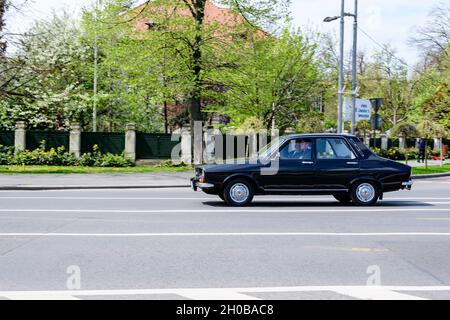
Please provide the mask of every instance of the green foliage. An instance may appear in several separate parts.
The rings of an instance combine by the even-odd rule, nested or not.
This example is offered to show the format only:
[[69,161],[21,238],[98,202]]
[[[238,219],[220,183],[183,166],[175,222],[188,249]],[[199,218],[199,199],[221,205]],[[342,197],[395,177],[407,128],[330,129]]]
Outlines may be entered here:
[[395,125],[392,130],[391,135],[399,137],[403,137],[407,138],[414,137],[419,137],[420,135],[419,131],[417,130],[416,126],[413,125],[408,123],[400,123],[396,125]]
[[399,148],[394,147],[386,150],[382,150],[378,148],[372,148],[372,151],[382,157],[393,160],[405,160],[405,151]]
[[312,40],[303,35],[298,31],[292,31],[286,27],[279,38],[265,37],[256,37],[249,42],[235,42],[227,54],[235,68],[224,70],[219,70],[215,75],[220,82],[225,84],[227,90],[223,93],[224,99],[223,104],[210,109],[213,111],[226,114],[232,119],[232,124],[238,127],[249,117],[255,117],[262,120],[266,129],[270,128],[273,119],[275,118],[276,125],[280,130],[297,125],[299,120],[308,116],[309,111],[314,110],[313,99],[317,93],[318,81],[318,69],[314,59],[316,48]]
[[40,147],[32,151],[27,150],[14,152],[14,147],[10,147],[0,146],[0,165],[20,165],[27,166],[31,165],[52,166],[83,166],[90,167],[94,166],[101,167],[129,167],[134,166],[134,162],[128,159],[123,155],[103,154],[99,151],[98,146],[94,146],[94,152],[84,154],[77,160],[74,155],[66,151],[63,146],[56,149],[52,148],[46,152],[45,141],[41,141]]
[[246,119],[235,129],[236,134],[245,133],[251,131],[258,132],[266,129],[264,122],[260,119],[256,117],[250,117]]
[[307,114],[304,118],[299,121],[297,128],[297,132],[302,133],[321,133],[325,131],[325,129],[323,123],[323,119],[324,115],[321,113],[316,112],[312,112]]
[[418,129],[422,136],[429,139],[432,138],[442,138],[447,136],[448,132],[444,126],[436,122],[425,119],[418,125]]
[[164,168],[180,168],[191,167],[189,166],[183,162],[177,163],[175,163],[170,160],[166,160],[161,162],[157,165],[157,167]]

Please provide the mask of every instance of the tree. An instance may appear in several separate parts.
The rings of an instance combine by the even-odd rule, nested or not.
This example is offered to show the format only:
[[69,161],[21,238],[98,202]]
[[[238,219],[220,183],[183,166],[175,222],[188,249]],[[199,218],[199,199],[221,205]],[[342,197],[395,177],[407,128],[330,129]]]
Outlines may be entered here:
[[[103,6],[83,12],[82,21],[82,28],[85,41],[98,48],[99,55],[96,64],[93,56],[87,70],[92,80],[96,69],[98,88],[97,96],[98,124],[99,128],[107,131],[111,131],[123,128],[126,122],[136,122],[138,130],[146,132],[160,132],[162,117],[157,106],[162,102],[162,97],[167,95],[167,86],[163,86],[161,79],[166,77],[172,69],[168,67],[164,69],[165,73],[160,73],[161,67],[159,57],[155,54],[154,43],[147,39],[147,32],[137,33],[135,19],[130,20],[125,12],[129,12],[130,1],[124,0],[112,0],[103,3]],[[92,89],[90,96],[94,94]]]
[[384,98],[383,108],[379,111],[390,128],[391,127],[406,120],[409,116],[414,107],[413,101],[414,95],[415,82],[408,79],[408,67],[404,62],[395,56],[395,51],[387,47],[374,55],[374,61],[368,64],[366,74],[360,77],[360,82],[363,90],[360,94],[366,96]]
[[85,95],[84,88],[86,80],[83,76],[84,61],[88,60],[91,48],[82,42],[79,29],[77,29],[75,22],[66,15],[60,17],[55,16],[49,21],[37,21],[29,32],[30,36],[24,37],[20,44],[20,48],[15,56],[11,58],[12,70],[16,72],[4,83],[1,91],[5,99],[0,111],[1,125],[5,128],[12,128],[16,120],[27,120],[31,127],[41,129],[67,127],[71,121],[83,121],[84,108],[85,102],[89,97]]
[[420,134],[416,127],[414,125],[407,123],[400,123],[395,126],[394,126],[392,130],[391,135],[406,138],[418,137]]
[[263,120],[266,129],[270,129],[274,120],[277,127],[283,130],[289,127],[297,125],[300,119],[307,118],[310,112],[315,111],[314,99],[317,95],[318,77],[318,70],[313,58],[316,46],[298,32],[291,32],[286,28],[279,38],[272,37],[254,38],[252,42],[235,43],[237,47],[228,54],[234,57],[235,68],[222,72],[216,76],[227,86],[224,95],[225,99],[222,105],[213,110],[229,115],[234,125],[239,125],[248,117],[256,117]]
[[[420,134],[416,127],[416,126],[413,125],[408,123],[400,123],[393,127],[391,134],[392,136],[396,136],[401,137],[405,139],[418,137]],[[408,154],[409,153],[405,152],[406,162],[407,164],[408,160]]]
[[450,7],[447,3],[441,2],[432,9],[429,15],[429,19],[425,26],[417,27],[415,35],[410,40],[411,43],[421,49],[426,64],[437,64],[441,58],[450,54],[448,50],[450,35]]
[[[448,135],[448,131],[445,128],[445,127],[435,122],[428,119],[424,119],[418,126],[418,130],[420,131],[421,135],[427,139],[435,138],[439,138],[440,140],[440,145],[442,146],[442,139],[444,137]],[[427,168],[428,166],[427,157],[427,153],[428,151],[426,147],[425,158],[425,162]],[[441,166],[443,157],[442,152],[442,147],[440,149]]]

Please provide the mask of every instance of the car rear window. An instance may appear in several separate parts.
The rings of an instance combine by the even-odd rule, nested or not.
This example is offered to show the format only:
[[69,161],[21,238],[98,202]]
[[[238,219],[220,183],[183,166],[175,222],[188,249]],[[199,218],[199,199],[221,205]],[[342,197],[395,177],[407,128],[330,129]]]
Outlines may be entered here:
[[359,139],[356,137],[350,137],[349,140],[351,144],[361,156],[367,156],[371,154],[371,152],[369,148]]

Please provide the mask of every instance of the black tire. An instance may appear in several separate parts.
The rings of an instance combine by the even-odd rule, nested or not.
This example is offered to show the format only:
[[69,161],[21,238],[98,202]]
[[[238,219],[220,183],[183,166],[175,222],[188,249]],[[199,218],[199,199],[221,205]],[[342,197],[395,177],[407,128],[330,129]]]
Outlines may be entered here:
[[228,205],[236,207],[240,207],[248,205],[253,199],[254,195],[254,191],[252,186],[249,182],[240,179],[236,179],[228,183],[225,188],[223,193],[224,199]]
[[353,185],[350,195],[353,203],[360,206],[371,206],[377,203],[380,195],[378,186],[375,182],[371,181],[359,181]]
[[347,194],[337,194],[333,195],[335,199],[341,203],[345,204],[349,204],[351,202],[351,198],[350,194],[346,193]]

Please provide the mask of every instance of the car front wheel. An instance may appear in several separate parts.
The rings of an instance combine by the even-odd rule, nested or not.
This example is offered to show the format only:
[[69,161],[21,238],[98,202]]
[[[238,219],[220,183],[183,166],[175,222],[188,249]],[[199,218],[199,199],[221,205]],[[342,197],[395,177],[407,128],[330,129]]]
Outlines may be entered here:
[[365,181],[361,182],[357,182],[353,187],[351,193],[351,201],[357,205],[364,206],[369,206],[373,205],[377,202],[379,197],[379,193],[377,185],[373,182],[369,181]]
[[238,207],[240,206],[244,206],[250,203],[253,199],[254,194],[252,186],[246,181],[242,180],[234,180],[228,184],[224,190],[223,196],[225,200],[229,205]]

